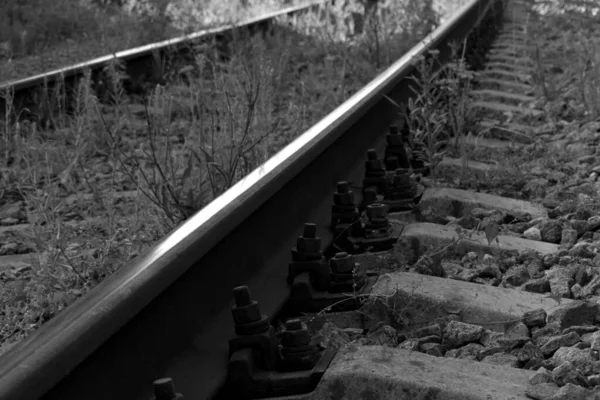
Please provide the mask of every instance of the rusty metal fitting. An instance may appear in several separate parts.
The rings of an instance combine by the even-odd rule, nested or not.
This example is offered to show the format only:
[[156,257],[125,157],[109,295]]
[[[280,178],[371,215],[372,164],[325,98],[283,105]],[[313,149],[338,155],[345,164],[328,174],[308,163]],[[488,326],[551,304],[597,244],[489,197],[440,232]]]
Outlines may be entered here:
[[284,348],[297,347],[306,346],[310,344],[310,335],[306,326],[301,320],[297,319],[290,319],[285,324],[285,330],[281,334],[281,343]]
[[332,272],[338,274],[343,274],[352,273],[356,265],[354,261],[354,257],[345,252],[339,252],[330,260],[330,264]]
[[305,223],[304,228],[303,235],[297,238],[297,251],[303,253],[320,254],[321,250],[321,238],[316,236],[316,224],[312,223]]
[[386,205],[379,203],[374,203],[366,206],[366,213],[369,220],[374,221],[380,221],[387,220],[388,214],[388,208]]
[[595,348],[591,348],[590,351],[590,355],[593,361],[599,361],[600,359],[600,352],[599,350]]
[[347,181],[342,181],[337,183],[337,192],[334,193],[334,205],[354,205],[354,196],[353,192],[349,189],[349,185]]
[[258,302],[251,300],[250,292],[247,286],[240,286],[235,288],[234,289],[234,294],[235,304],[231,309],[235,325],[236,332],[241,335],[246,334],[251,334],[255,332],[260,332],[269,327],[267,317],[261,314]]
[[171,378],[164,378],[158,379],[153,382],[154,400],[183,400],[184,398],[182,394],[176,392],[175,389],[174,384]]

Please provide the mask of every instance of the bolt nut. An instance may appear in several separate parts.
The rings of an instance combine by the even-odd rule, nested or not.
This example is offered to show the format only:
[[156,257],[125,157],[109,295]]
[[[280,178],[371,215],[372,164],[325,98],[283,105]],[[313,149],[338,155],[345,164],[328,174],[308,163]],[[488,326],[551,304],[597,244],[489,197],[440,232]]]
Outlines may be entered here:
[[291,320],[286,322],[285,326],[285,330],[281,334],[281,344],[285,347],[296,347],[305,346],[310,344],[310,335],[306,326],[300,320],[296,319],[297,320]]
[[386,205],[378,203],[374,203],[367,206],[366,209],[367,217],[370,219],[382,219],[387,218],[388,212],[388,208]]
[[348,182],[344,181],[342,182],[338,182],[337,187],[337,192],[334,193],[334,204],[339,205],[354,205],[354,196],[353,192],[349,190]]
[[303,237],[306,238],[316,238],[316,234],[317,228],[316,224],[312,223],[306,223],[304,224]]
[[312,223],[305,223],[304,226],[303,236],[297,237],[297,251],[304,253],[319,253],[321,250],[321,238],[316,236],[316,224]]
[[369,188],[364,190],[363,195],[363,201],[364,203],[368,203],[375,202],[377,199],[377,190],[373,188]]
[[172,379],[167,377],[156,380],[153,383],[153,387],[155,398],[155,400],[183,400],[183,396],[175,391],[175,388]]
[[388,135],[386,135],[386,139],[388,146],[402,146],[403,144],[403,140],[402,135],[399,134],[398,127],[396,126],[394,131],[390,126],[390,130]]
[[234,306],[231,308],[234,321],[236,325],[244,325],[259,321],[262,318],[259,306],[257,301],[253,301],[248,305],[242,307]]
[[303,329],[303,325],[301,320],[299,319],[291,319],[285,322],[285,329],[289,331],[296,331],[301,330]]
[[337,193],[344,194],[349,192],[349,185],[348,181],[341,181],[337,183]]
[[234,288],[235,305],[231,309],[235,325],[243,325],[259,321],[262,317],[258,302],[251,300],[249,289],[245,286],[241,286]]
[[346,205],[351,206],[349,205],[354,205],[354,197],[352,192],[343,194],[335,193],[334,194],[334,204],[337,205]]
[[365,161],[365,168],[367,172],[377,171],[381,171],[383,170],[383,166],[381,160],[377,159],[373,160],[369,160]]
[[389,170],[396,170],[398,167],[399,169],[399,162],[398,157],[394,156],[393,156],[386,158],[386,169]]
[[401,169],[396,169],[395,175],[393,177],[393,183],[394,187],[411,187],[411,181],[409,176],[406,172]]
[[591,349],[590,350],[590,355],[593,360],[596,361],[600,360],[600,352],[598,349],[594,348],[593,348]]
[[233,289],[234,293],[235,304],[239,307],[249,305],[251,302],[251,297],[249,289],[247,286],[238,286]]
[[352,272],[355,266],[354,258],[346,252],[340,252],[335,254],[335,256],[330,260],[330,264],[332,272],[337,273],[343,274]]
[[298,252],[303,253],[321,253],[321,242],[320,238],[311,239],[307,239],[303,237],[297,237],[297,244],[296,248]]

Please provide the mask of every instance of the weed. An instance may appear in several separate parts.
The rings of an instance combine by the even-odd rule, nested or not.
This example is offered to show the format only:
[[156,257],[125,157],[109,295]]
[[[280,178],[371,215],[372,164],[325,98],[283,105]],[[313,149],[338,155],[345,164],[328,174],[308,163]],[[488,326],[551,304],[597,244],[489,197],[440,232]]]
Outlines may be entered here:
[[[437,166],[447,152],[452,138],[454,137],[454,149],[460,149],[461,158],[465,168],[468,161],[466,137],[471,134],[475,124],[475,115],[470,105],[471,82],[474,76],[473,72],[467,69],[464,54],[465,46],[458,46],[455,42],[452,46],[452,61],[442,66],[438,61],[438,51],[432,51],[416,60],[417,73],[413,80],[417,86],[410,86],[417,97],[410,98],[403,117],[411,134],[409,140],[413,158],[420,160],[428,167],[432,176],[436,176]],[[458,52],[461,47],[464,53],[459,57]]]
[[445,148],[449,142],[450,136],[446,129],[447,113],[438,106],[443,100],[443,94],[438,89],[438,75],[436,71],[437,51],[431,51],[428,58],[420,56],[417,61],[418,77],[413,78],[419,87],[410,86],[417,96],[415,99],[409,97],[408,106],[408,115],[404,115],[411,133],[409,141],[412,152],[414,158],[424,161],[426,166],[430,168],[432,176],[435,176],[435,169],[445,153]]
[[579,66],[579,84],[583,105],[584,103],[591,119],[597,119],[600,115],[600,54],[597,49],[600,42],[592,38],[580,36],[577,42],[580,50],[576,53],[580,55],[578,62]]
[[466,136],[473,134],[475,122],[475,114],[474,110],[471,106],[471,99],[472,81],[474,77],[474,73],[468,69],[465,61],[466,39],[462,46],[463,52],[459,57],[459,52],[460,48],[456,42],[452,44],[452,61],[444,66],[443,76],[440,82],[442,91],[445,95],[446,99],[447,124],[451,133],[455,140],[454,147],[459,148],[463,159],[467,159],[466,146]]

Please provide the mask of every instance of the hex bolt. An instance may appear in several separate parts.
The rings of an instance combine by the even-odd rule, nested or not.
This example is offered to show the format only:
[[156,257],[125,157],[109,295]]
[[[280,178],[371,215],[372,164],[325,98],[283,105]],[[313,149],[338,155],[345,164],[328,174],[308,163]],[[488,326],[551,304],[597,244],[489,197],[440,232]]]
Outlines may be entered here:
[[364,203],[368,203],[373,202],[377,200],[377,193],[376,189],[370,188],[366,189],[365,188],[363,195],[363,201]]
[[411,183],[410,178],[406,170],[399,168],[395,170],[395,174],[393,178],[393,182],[394,186],[401,188],[409,188],[411,187]]
[[304,226],[303,237],[306,238],[316,238],[316,232],[317,228],[316,224],[312,223],[305,223]]
[[250,324],[261,320],[262,316],[260,310],[258,302],[251,299],[249,288],[246,286],[239,286],[233,289],[234,294],[235,304],[231,309],[235,325],[238,326]]
[[247,286],[239,286],[233,289],[234,293],[235,303],[237,307],[239,307],[246,306],[251,304],[251,297],[249,289]]
[[310,335],[306,326],[298,319],[293,319],[287,321],[285,325],[285,330],[281,334],[281,343],[285,349],[286,348],[304,346],[308,345],[310,342]]
[[386,205],[378,203],[373,203],[375,204],[371,204],[366,207],[367,216],[370,220],[376,218],[386,218],[388,213],[388,209]]
[[337,183],[337,192],[334,193],[334,205],[342,205],[347,206],[354,205],[354,197],[353,192],[349,190],[349,185],[347,181],[342,181]]
[[291,319],[285,322],[285,329],[289,331],[297,331],[302,329],[302,324],[301,320],[297,319]]
[[375,149],[369,149],[367,152],[367,159],[365,162],[365,167],[367,176],[375,174],[375,175],[379,176],[380,174],[384,174],[383,166],[381,161],[378,157],[377,153]]
[[349,183],[346,181],[341,181],[337,183],[337,192],[341,194],[344,194],[348,193],[349,189]]
[[280,337],[281,349],[281,354],[285,363],[295,371],[302,371],[312,369],[318,361],[320,357],[320,352],[316,343],[311,343],[311,337],[309,332],[307,326],[298,319],[292,319],[285,322],[285,328],[281,333]]
[[153,382],[153,386],[155,398],[155,400],[182,400],[183,396],[175,391],[173,380],[167,377],[165,378],[158,379]]
[[389,170],[395,170],[399,168],[399,162],[398,157],[394,156],[393,156],[386,159],[386,168]]
[[354,258],[346,252],[338,252],[330,261],[331,268],[334,273],[345,274],[351,273],[355,267]]
[[398,126],[392,126],[389,128],[389,132],[386,136],[386,140],[389,147],[390,146],[394,147],[403,146],[404,142],[401,134],[400,134]]
[[304,254],[308,253],[316,255],[321,253],[321,238],[317,237],[317,228],[316,224],[312,223],[305,223],[303,228],[303,232],[302,236],[298,237],[296,241],[296,251]]
[[296,247],[292,249],[292,253],[296,252],[296,255],[301,254],[309,254],[320,259],[321,255],[321,238],[317,236],[317,225],[310,223],[304,223],[304,229],[302,232],[302,236],[298,236],[296,240]]

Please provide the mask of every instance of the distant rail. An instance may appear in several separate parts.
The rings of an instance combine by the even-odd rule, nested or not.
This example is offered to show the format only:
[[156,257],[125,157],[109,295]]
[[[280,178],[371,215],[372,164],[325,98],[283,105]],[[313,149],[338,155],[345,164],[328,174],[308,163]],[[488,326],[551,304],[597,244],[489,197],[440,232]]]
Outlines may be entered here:
[[[274,18],[306,11],[332,0],[316,0],[307,4],[290,7],[247,20],[234,25],[227,25],[215,28],[207,29],[178,37],[118,52],[24,78],[0,82],[0,96],[4,93],[10,93],[14,98],[19,99],[26,97],[28,91],[45,86],[49,86],[58,81],[68,80],[83,75],[84,71],[89,70],[93,73],[100,70],[116,60],[126,63],[127,72],[131,78],[141,74],[152,74],[157,67],[155,57],[158,55],[162,56],[184,50],[193,43],[212,39],[221,35],[225,35],[239,29],[255,29],[270,23]],[[4,100],[0,98],[0,106]]]

